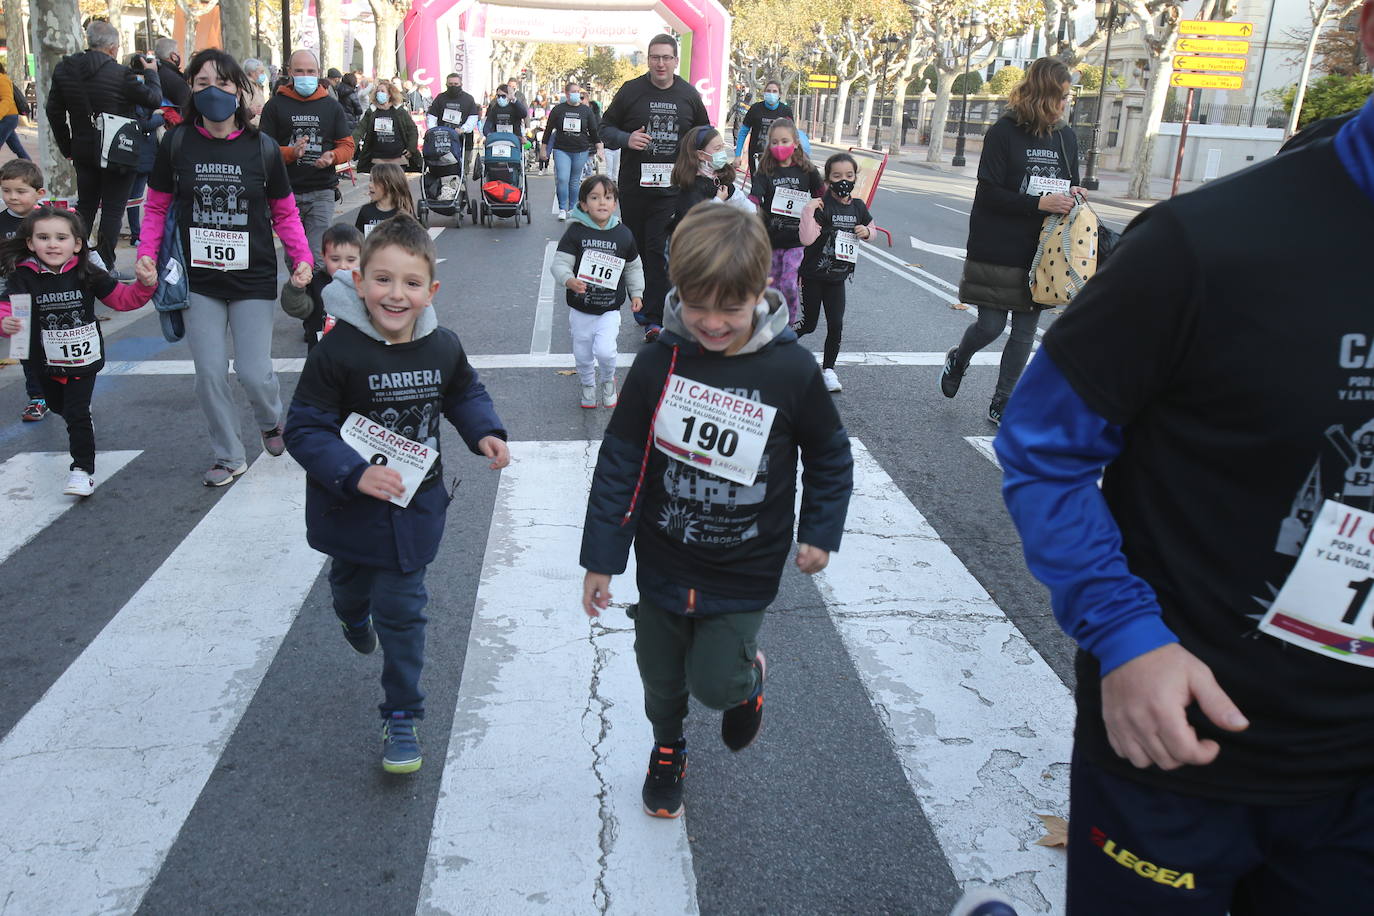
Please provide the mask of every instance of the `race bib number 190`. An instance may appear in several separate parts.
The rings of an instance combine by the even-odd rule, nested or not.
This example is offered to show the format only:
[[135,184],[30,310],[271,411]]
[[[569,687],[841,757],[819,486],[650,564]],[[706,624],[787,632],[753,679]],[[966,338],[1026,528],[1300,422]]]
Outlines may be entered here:
[[776,407],[674,374],[669,377],[665,394],[654,425],[654,442],[657,449],[672,458],[721,478],[751,487],[757,477],[776,412]]
[[1374,588],[1374,514],[1327,500],[1319,511],[1296,564],[1260,624],[1262,632],[1339,661],[1374,668],[1374,602],[1369,601]]

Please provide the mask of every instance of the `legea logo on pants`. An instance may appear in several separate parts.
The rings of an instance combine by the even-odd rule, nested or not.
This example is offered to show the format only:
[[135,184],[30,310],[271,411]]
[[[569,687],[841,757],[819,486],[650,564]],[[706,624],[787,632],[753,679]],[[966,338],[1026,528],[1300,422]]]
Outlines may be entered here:
[[1099,828],[1093,827],[1091,831],[1091,839],[1094,844],[1100,847],[1107,856],[1123,867],[1130,869],[1141,877],[1179,889],[1195,890],[1195,877],[1193,872],[1180,872],[1176,870],[1164,868],[1148,861],[1143,860],[1128,850],[1119,847]]

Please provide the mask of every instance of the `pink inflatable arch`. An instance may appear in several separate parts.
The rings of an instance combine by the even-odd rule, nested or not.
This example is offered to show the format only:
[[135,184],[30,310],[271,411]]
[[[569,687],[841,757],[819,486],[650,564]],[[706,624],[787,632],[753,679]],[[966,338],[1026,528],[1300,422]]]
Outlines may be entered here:
[[[723,123],[728,107],[730,95],[727,82],[731,16],[717,0],[499,0],[494,5],[518,6],[548,9],[590,10],[611,15],[618,10],[652,10],[661,14],[680,31],[687,70],[683,75],[699,90],[715,123]],[[440,48],[441,35],[449,32],[440,28],[440,20],[458,16],[458,33],[466,30],[469,11],[479,5],[479,0],[414,0],[411,11],[405,16],[403,28],[407,69],[433,88],[441,88],[443,76],[454,68],[452,48]]]

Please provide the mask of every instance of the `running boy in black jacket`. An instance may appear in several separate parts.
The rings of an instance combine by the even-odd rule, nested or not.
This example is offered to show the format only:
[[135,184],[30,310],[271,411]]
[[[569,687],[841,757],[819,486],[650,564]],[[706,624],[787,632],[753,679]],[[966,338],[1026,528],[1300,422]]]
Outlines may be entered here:
[[727,207],[699,207],[687,214],[673,235],[669,260],[672,284],[659,343],[640,351],[629,373],[600,450],[587,511],[581,554],[584,611],[593,618],[610,605],[610,576],[624,572],[632,540],[637,551],[639,603],[628,610],[636,628],[635,650],[655,742],[643,791],[644,809],[655,817],[680,816],[686,755],[683,731],[690,693],[708,707],[724,710],[721,739],[734,751],[750,745],[761,727],[765,662],[755,643],[765,609],[774,598],[792,541],[798,450],[804,467],[796,565],[805,573],[819,572],[839,545],[852,486],[852,461],[848,438],[812,355],[797,344],[782,297],[767,287],[772,247],[758,217]]
[[450,497],[442,485],[440,418],[447,417],[472,451],[491,459],[492,470],[509,464],[505,430],[454,332],[438,326],[430,305],[439,285],[433,278],[436,250],[426,230],[410,216],[399,216],[379,224],[363,244],[360,269],[352,274],[359,295],[350,303],[330,299],[338,325],[310,352],[288,415],[284,436],[291,454],[307,472],[306,528],[310,546],[333,557],[329,583],[346,640],[361,654],[383,647],[383,768],[392,774],[419,770],[422,758],[414,721],[424,717],[423,694],[419,687],[424,645],[425,569],[437,553]]

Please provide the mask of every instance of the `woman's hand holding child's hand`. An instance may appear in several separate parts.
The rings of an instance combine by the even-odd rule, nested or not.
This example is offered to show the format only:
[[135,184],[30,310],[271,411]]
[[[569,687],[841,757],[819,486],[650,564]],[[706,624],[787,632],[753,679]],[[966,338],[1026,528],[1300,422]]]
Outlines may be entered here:
[[155,266],[150,258],[142,257],[136,262],[134,271],[137,281],[142,285],[146,287],[155,287],[157,284],[157,271]]
[[305,261],[301,261],[296,267],[291,276],[290,281],[291,285],[297,288],[306,288],[310,283],[313,276],[313,265]]

